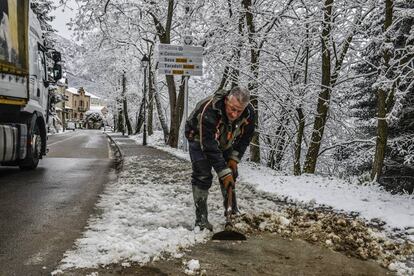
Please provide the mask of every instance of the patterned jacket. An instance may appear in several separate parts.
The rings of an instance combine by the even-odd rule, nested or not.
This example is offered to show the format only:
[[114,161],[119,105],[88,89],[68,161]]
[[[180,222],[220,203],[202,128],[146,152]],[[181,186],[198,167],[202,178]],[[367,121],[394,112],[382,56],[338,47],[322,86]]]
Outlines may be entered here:
[[224,172],[223,170],[227,169],[226,160],[224,159],[223,152],[230,152],[227,159],[233,159],[239,162],[244,154],[253,136],[255,127],[254,122],[255,114],[253,106],[249,104],[238,119],[231,123],[227,118],[225,110],[225,97],[229,91],[219,90],[213,94],[199,102],[187,120],[185,130],[187,139],[191,142],[194,141],[199,143],[202,151],[220,177]]

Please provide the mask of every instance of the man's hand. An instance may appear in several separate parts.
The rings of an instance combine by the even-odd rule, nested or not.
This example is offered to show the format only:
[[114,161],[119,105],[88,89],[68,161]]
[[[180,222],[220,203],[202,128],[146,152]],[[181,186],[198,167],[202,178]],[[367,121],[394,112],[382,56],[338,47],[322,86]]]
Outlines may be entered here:
[[229,161],[227,163],[228,167],[232,170],[234,180],[235,179],[237,179],[238,175],[238,164],[235,160],[231,159],[229,159]]
[[231,187],[235,188],[235,182],[233,177],[232,174],[227,174],[229,175],[226,175],[220,179],[226,191],[227,191],[230,186],[233,186]]

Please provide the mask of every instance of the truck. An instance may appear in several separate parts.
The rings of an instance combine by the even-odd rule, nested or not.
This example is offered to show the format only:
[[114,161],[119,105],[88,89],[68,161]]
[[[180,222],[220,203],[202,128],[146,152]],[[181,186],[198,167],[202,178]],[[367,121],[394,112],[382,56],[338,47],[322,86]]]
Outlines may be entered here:
[[38,165],[39,161],[47,153],[47,132],[49,108],[49,86],[54,84],[61,76],[60,53],[52,49],[48,49],[43,38],[40,22],[31,8],[31,1],[25,0],[0,0],[0,166],[18,166],[24,170],[35,169]]

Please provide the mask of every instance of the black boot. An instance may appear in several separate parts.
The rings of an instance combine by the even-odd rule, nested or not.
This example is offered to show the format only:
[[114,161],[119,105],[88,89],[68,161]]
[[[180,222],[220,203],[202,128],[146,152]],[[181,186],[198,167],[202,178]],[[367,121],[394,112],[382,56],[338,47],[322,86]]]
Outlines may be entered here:
[[196,209],[195,211],[196,213],[196,217],[195,226],[199,226],[200,230],[209,229],[207,230],[213,231],[213,226],[209,223],[208,218],[207,200],[208,196],[208,190],[205,190],[201,189],[194,185],[192,185],[193,196]]
[[[233,187],[232,194],[232,215],[236,215],[240,213],[239,208],[238,210],[236,195],[235,190]],[[228,192],[224,187],[222,183],[220,183],[220,186],[223,198],[223,204],[225,212],[224,211],[224,216],[226,216],[227,208],[227,194]]]

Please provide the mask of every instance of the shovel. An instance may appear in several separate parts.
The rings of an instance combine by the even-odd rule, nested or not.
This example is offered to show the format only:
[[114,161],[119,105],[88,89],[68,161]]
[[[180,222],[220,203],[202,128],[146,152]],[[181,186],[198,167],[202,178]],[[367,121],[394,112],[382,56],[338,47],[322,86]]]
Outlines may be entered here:
[[216,233],[212,236],[212,240],[245,240],[247,239],[245,235],[239,232],[233,230],[232,217],[231,219],[232,209],[232,197],[233,195],[232,186],[230,185],[227,192],[227,200],[226,219],[225,230]]

